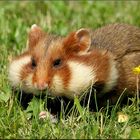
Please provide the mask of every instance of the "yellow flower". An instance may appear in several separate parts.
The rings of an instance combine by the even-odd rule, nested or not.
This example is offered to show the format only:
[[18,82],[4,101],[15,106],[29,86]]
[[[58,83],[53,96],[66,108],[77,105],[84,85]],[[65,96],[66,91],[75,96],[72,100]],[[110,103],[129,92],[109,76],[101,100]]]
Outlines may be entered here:
[[140,65],[134,68],[133,69],[133,73],[136,74],[140,74]]

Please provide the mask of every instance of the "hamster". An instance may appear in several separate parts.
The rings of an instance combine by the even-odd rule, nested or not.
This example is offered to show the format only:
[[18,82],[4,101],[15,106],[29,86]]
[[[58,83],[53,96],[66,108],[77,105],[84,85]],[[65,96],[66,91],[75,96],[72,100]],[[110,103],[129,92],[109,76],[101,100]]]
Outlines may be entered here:
[[85,92],[92,87],[98,90],[97,96],[102,97],[109,95],[109,97],[114,99],[119,96],[124,90],[126,88],[130,95],[135,95],[136,85],[136,76],[133,74],[132,69],[140,64],[140,28],[131,25],[123,24],[115,23],[117,24],[110,24],[95,30],[91,30],[83,28],[69,34],[65,37],[57,36],[48,34],[44,32],[41,28],[36,25],[32,25],[28,38],[27,49],[24,53],[19,56],[15,57],[12,61],[9,66],[9,79],[13,87],[17,87],[20,85],[21,89],[28,93],[38,94],[38,91],[42,91],[48,89],[50,94],[54,96],[63,96],[72,99],[76,96],[81,96]]

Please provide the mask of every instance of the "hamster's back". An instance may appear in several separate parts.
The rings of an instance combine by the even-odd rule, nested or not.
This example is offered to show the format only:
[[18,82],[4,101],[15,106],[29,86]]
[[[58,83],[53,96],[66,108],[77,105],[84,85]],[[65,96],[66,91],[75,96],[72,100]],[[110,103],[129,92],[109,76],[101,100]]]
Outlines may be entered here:
[[131,25],[123,24],[115,23],[117,24],[110,24],[101,28],[100,28],[96,30],[91,33],[92,35],[92,47],[103,48],[108,50],[114,53],[116,57],[116,59],[122,57],[126,54],[134,52],[140,52],[140,28]]

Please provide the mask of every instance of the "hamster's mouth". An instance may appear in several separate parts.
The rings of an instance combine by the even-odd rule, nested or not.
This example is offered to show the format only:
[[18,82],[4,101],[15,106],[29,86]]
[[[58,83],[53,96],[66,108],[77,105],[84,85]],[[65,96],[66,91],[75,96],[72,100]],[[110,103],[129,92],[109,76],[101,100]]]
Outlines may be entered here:
[[48,89],[41,90],[37,89],[34,89],[34,91],[29,93],[30,94],[36,95],[37,96],[41,95],[46,96],[51,95]]

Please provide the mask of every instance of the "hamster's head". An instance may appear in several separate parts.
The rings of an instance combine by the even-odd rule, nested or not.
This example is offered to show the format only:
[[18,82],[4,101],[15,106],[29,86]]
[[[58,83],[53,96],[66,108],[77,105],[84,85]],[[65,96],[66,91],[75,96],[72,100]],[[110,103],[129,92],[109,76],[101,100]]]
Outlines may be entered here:
[[32,78],[35,72],[37,65],[41,60],[47,50],[48,47],[50,42],[57,37],[46,33],[39,27],[35,24],[33,24],[28,34],[28,37],[26,49],[22,54],[13,58],[9,65],[9,80],[12,86],[15,88],[19,87],[27,93],[32,93],[37,94],[38,92],[38,90],[34,88],[32,82]]
[[19,56],[12,61],[9,68],[9,78],[13,86],[16,87],[20,84],[22,89],[28,92],[36,93],[41,90],[49,89],[50,93],[56,96],[65,96],[71,98],[75,97],[73,95],[78,95],[82,92],[86,90],[91,84],[94,79],[95,82],[95,74],[91,66],[86,64],[87,60],[86,56],[89,52],[88,51],[91,43],[91,39],[90,34],[86,29],[81,29],[75,32],[71,33],[65,37],[51,37],[43,32],[39,27],[33,26],[29,34],[28,45],[28,50],[24,53]]
[[63,38],[56,38],[58,39],[52,41],[47,50],[45,54],[40,61],[37,65],[36,69],[32,78],[32,83],[34,87],[34,88],[42,90],[48,88],[51,94],[57,96],[64,96],[69,98],[73,98],[75,95],[79,95],[86,90],[91,84],[95,76],[93,70],[91,66],[86,64],[88,51],[89,48],[91,43],[91,40],[89,32],[85,29],[81,29],[76,32],[71,33],[67,36]]

